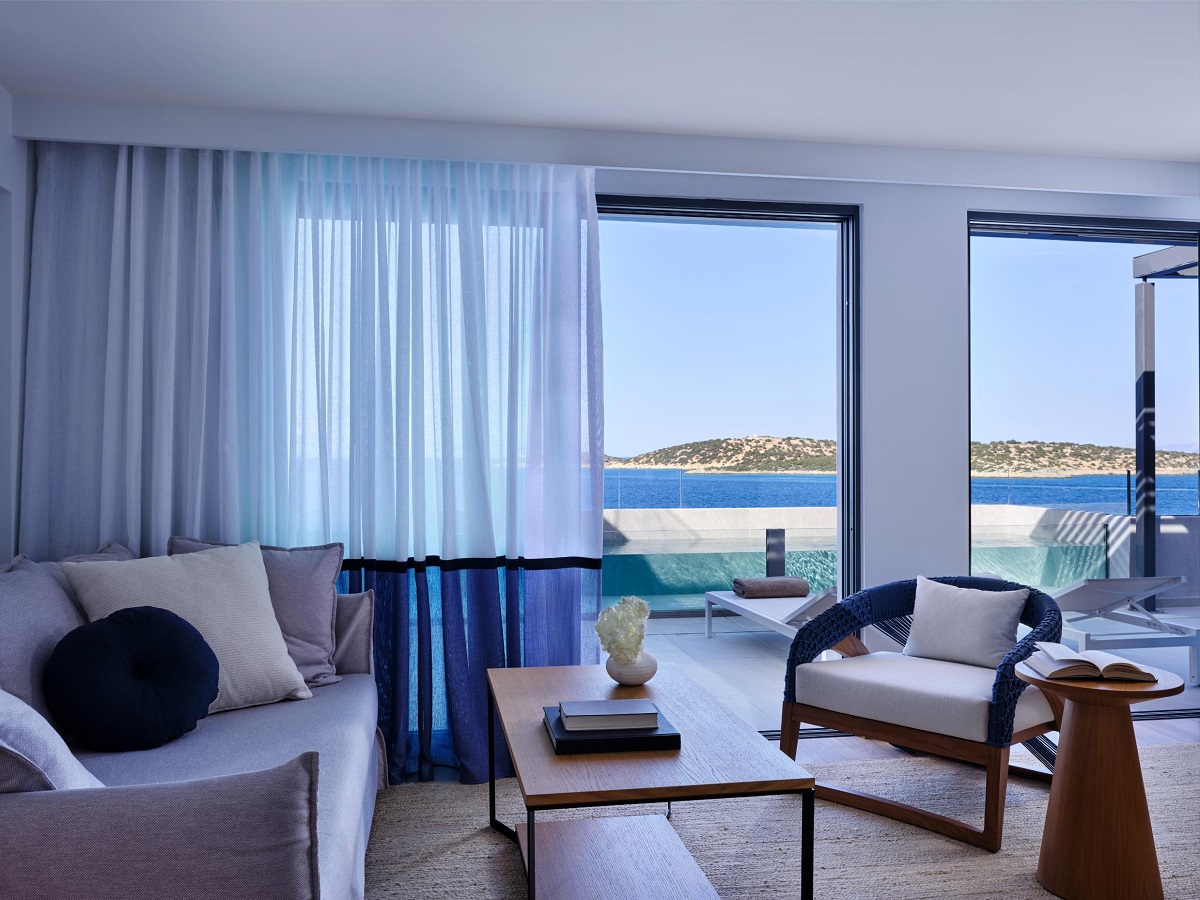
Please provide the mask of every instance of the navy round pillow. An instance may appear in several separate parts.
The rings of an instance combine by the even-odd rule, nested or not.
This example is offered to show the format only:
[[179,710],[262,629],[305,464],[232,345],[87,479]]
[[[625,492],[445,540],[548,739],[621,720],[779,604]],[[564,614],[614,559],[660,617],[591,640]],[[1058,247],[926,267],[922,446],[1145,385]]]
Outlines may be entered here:
[[65,634],[51,654],[44,671],[43,686],[48,707],[62,729],[86,749],[107,752],[152,749],[190,732],[206,714],[218,691],[218,659],[198,630],[180,616],[161,608],[146,606],[123,609]]

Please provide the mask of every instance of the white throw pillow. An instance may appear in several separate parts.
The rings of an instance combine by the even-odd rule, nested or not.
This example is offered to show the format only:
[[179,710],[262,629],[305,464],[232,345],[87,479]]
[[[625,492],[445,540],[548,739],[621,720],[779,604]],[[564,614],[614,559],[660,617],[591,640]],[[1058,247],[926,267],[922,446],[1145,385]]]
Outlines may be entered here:
[[41,715],[17,697],[0,689],[0,793],[93,788],[104,786],[73,755],[62,738]]
[[122,609],[147,605],[171,610],[194,626],[209,644],[219,663],[218,695],[210,706],[209,713],[276,702],[283,699],[306,699],[312,696],[288,651],[271,603],[267,576],[257,541],[177,556],[164,556],[118,562],[63,562],[63,568],[90,622]]
[[912,627],[903,652],[910,656],[964,663],[989,668],[997,668],[1016,642],[1017,627],[1029,593],[1028,589],[1009,591],[990,591],[962,588],[944,584],[918,576]]

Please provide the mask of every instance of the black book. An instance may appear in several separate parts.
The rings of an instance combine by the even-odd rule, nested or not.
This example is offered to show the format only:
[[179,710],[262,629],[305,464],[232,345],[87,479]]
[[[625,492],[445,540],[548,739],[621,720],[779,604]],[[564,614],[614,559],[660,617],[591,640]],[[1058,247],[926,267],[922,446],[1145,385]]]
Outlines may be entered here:
[[568,731],[563,727],[558,707],[544,707],[544,723],[556,755],[589,753],[664,750],[678,750],[681,745],[681,737],[663,714],[659,712],[659,727],[636,730],[612,730]]

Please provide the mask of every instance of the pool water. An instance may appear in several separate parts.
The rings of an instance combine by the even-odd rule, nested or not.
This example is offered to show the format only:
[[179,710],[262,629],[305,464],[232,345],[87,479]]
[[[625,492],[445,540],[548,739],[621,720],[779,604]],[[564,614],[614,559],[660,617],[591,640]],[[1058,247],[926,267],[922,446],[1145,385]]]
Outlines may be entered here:
[[[605,553],[602,566],[602,590],[606,604],[615,603],[621,596],[637,595],[649,603],[653,612],[703,611],[703,596],[707,591],[730,590],[734,577],[759,577],[765,573],[765,552],[760,550],[739,552],[627,552]],[[1107,554],[1104,544],[1073,544],[1027,539],[1022,543],[990,540],[972,547],[971,564],[973,572],[987,572],[1047,591],[1061,588],[1084,578],[1107,577]],[[788,551],[785,556],[785,572],[790,576],[804,577],[817,592],[836,583],[837,563],[835,549],[831,548]]]

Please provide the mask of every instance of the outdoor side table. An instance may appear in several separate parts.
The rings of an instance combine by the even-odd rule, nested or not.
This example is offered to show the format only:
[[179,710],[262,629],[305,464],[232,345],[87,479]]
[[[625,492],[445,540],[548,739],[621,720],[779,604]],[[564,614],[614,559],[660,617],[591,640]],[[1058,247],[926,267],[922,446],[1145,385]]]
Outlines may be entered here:
[[1183,678],[1162,669],[1151,669],[1158,678],[1156,683],[1095,680],[1053,680],[1044,678],[1022,663],[1016,667],[1017,677],[1064,703],[1058,750],[1037,871],[1037,881],[1051,893],[1068,900],[1117,900],[1163,898],[1160,874],[1130,711],[1134,703],[1170,696],[1183,691]]

